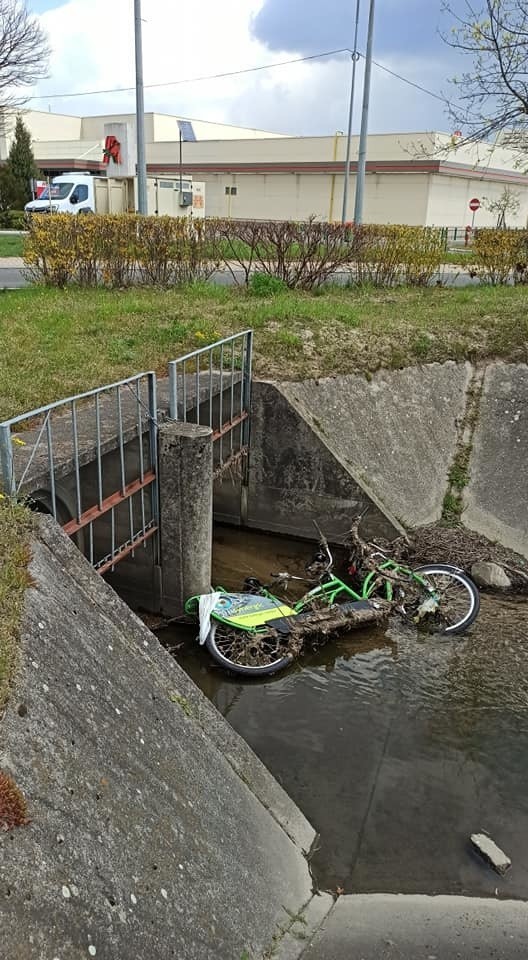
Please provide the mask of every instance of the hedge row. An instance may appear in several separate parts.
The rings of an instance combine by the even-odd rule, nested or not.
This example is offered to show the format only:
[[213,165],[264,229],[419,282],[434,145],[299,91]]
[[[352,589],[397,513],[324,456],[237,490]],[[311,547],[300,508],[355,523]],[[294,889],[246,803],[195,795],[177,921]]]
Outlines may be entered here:
[[212,219],[192,221],[184,218],[140,217],[132,215],[80,216],[46,214],[32,218],[25,250],[25,263],[32,279],[46,285],[62,287],[72,283],[88,286],[104,285],[118,287],[139,284],[167,286],[206,279],[221,267],[230,271],[238,283],[241,277],[246,285],[255,272],[275,279],[289,288],[311,290],[329,280],[336,271],[346,271],[351,282],[390,285],[401,283],[427,286],[441,265],[445,248],[441,229],[391,225],[340,225],[317,222],[313,219],[303,223],[242,221]]
[[486,281],[494,285],[500,285],[508,283],[528,283],[528,230],[504,230],[488,228],[481,228],[476,232],[473,243],[474,259],[473,269],[477,275]]

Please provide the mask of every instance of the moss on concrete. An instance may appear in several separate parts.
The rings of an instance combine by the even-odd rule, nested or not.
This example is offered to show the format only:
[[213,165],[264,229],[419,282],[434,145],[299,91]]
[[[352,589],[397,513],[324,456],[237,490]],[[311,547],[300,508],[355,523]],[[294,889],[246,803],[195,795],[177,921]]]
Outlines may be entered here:
[[28,567],[30,555],[30,540],[34,517],[24,505],[3,498],[0,502],[0,716],[7,701],[16,670],[18,654],[19,627],[25,591],[30,582]]

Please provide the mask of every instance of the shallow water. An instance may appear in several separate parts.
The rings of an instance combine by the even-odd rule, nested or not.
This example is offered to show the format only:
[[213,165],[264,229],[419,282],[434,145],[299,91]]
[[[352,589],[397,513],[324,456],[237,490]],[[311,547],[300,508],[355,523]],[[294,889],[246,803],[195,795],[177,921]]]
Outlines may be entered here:
[[[265,681],[242,682],[215,667],[190,636],[176,653],[180,663],[273,773],[321,835],[312,866],[317,881],[323,889],[345,888],[346,892],[388,892],[487,895],[528,898],[528,604],[482,596],[481,616],[467,636],[456,639],[423,637],[394,618],[388,628],[354,632],[297,662],[287,673]],[[311,549],[307,544],[224,529],[217,532],[214,579],[228,588],[238,587],[248,573],[266,578],[276,568],[301,571]],[[513,867],[503,879],[481,863],[468,844],[470,833],[486,830],[513,860]],[[163,640],[182,643],[182,635],[166,631]]]

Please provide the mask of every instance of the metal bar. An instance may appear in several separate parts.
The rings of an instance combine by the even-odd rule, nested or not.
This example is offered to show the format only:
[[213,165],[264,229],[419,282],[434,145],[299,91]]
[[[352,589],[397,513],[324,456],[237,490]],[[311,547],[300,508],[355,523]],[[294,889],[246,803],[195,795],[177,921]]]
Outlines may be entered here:
[[[111,556],[113,560],[115,553],[115,511],[112,505],[111,512]],[[111,564],[113,570],[113,564]]]
[[212,429],[213,425],[213,391],[212,387],[213,377],[213,352],[214,351],[210,350],[209,355],[209,425]]
[[251,390],[252,374],[252,356],[253,334],[250,330],[246,336],[246,347],[242,386],[244,397],[244,410],[247,415],[242,426],[242,448],[246,450],[243,465],[241,488],[240,517],[242,525],[247,525],[248,519],[249,484],[249,465],[250,431]]
[[[234,383],[235,361],[235,341],[232,341],[231,348],[231,385],[230,408],[230,423],[233,419],[234,411]],[[232,454],[233,448],[233,433],[231,430],[230,437],[230,450]]]
[[123,435],[122,407],[121,400],[120,387],[118,386],[116,389],[118,420],[119,449],[120,453],[121,486],[122,493],[124,490],[126,485],[125,468],[124,440]]
[[144,465],[143,442],[143,429],[141,407],[141,386],[139,380],[136,386],[137,414],[137,423],[138,433],[139,453],[140,479],[144,480]]
[[[130,539],[133,543],[134,539],[134,532],[133,509],[133,498],[131,495],[128,499],[129,511],[129,525]],[[134,552],[132,550],[132,556],[134,556]]]
[[145,372],[126,378],[76,395],[70,396],[25,413],[21,414],[2,422],[0,426],[5,425],[13,426],[24,421],[45,415],[49,411],[62,407],[66,407],[76,401],[84,400],[93,397],[103,392],[108,392],[117,387],[133,383],[148,376],[152,375],[152,372]]
[[0,424],[0,460],[2,487],[4,494],[8,496],[15,496],[16,492],[16,486],[14,470],[14,462],[11,435],[11,430],[9,424]]
[[48,415],[46,422],[47,445],[48,453],[48,460],[50,475],[50,484],[52,507],[52,513],[55,520],[57,519],[56,500],[55,473],[53,451],[53,442],[52,438],[50,417]]
[[217,441],[231,432],[239,425],[244,423],[249,417],[249,413],[246,410],[232,420],[228,421],[219,428],[213,432],[212,437],[213,442]]
[[178,393],[177,370],[177,361],[171,361],[168,366],[169,380],[169,416],[171,420],[178,420]]
[[197,356],[200,356],[219,346],[228,344],[233,340],[246,335],[252,332],[251,330],[246,330],[237,333],[204,347],[178,358],[176,362],[181,363],[193,359]]
[[186,372],[186,363],[185,359],[182,363],[182,376],[183,380],[182,384],[183,404],[183,422],[186,423],[187,421],[187,395]]
[[63,528],[65,532],[68,536],[72,536],[87,525],[95,520],[99,519],[111,510],[114,511],[114,508],[139,491],[154,483],[156,479],[156,473],[152,470],[145,474],[143,481],[138,479],[126,486],[124,492],[118,491],[103,500],[102,506],[97,505],[90,508],[76,520],[69,521]]
[[98,499],[99,507],[101,508],[103,500],[102,466],[101,447],[100,409],[100,396],[98,393],[95,398],[96,422],[96,440],[98,491]]
[[196,423],[199,424],[200,422],[200,359],[197,355],[196,360],[196,408],[197,414]]
[[[151,372],[148,376],[149,432],[149,440],[150,460],[151,468],[155,478],[151,486],[151,501],[152,519],[157,527],[159,524],[159,492],[158,469],[158,434],[157,411],[157,386],[156,375]],[[160,543],[157,537],[154,559],[154,563],[159,565],[160,561]]]
[[94,563],[94,553],[93,530],[93,523],[89,523],[89,555],[90,563],[93,567]]
[[146,528],[145,515],[145,508],[144,489],[142,488],[140,492],[141,511],[142,533],[144,533]]
[[[219,425],[221,430],[223,423],[223,374],[224,352],[224,345],[220,344],[220,378],[219,401]],[[219,440],[220,440],[219,449],[220,465],[223,461],[223,441],[222,439],[223,435],[220,431]]]
[[82,507],[80,483],[80,473],[78,449],[78,435],[77,426],[76,405],[76,401],[72,399],[71,407],[72,421],[73,443],[74,464],[76,483],[76,495],[77,517],[78,521],[82,514]]
[[156,534],[158,529],[157,527],[151,527],[145,534],[137,537],[132,544],[129,545],[118,552],[114,552],[112,558],[105,562],[95,568],[98,574],[102,575],[110,569],[113,570],[117,563],[133,552],[144,542]]

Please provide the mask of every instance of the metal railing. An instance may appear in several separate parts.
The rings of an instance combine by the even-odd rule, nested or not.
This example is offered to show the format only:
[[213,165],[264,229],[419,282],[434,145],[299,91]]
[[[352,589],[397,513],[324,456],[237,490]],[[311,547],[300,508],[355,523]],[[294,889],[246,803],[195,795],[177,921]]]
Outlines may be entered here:
[[[118,562],[156,535],[159,523],[157,449],[157,390],[155,373],[147,372],[58,401],[12,418],[0,424],[0,475],[4,494],[14,497],[30,492],[38,501],[38,489],[45,491],[49,502],[37,501],[63,525],[67,535],[83,540],[83,550],[92,565],[101,573],[114,568]],[[73,476],[73,489],[69,490],[71,505],[63,503],[68,496],[61,487],[64,478]],[[111,470],[107,454],[116,451]],[[63,512],[73,518],[64,523]]]
[[208,426],[213,430],[213,439],[217,452],[215,456],[215,472],[219,474],[241,456],[247,457],[249,446],[249,422],[251,397],[252,331],[246,330],[192,352],[169,363],[169,415],[172,420]]
[[[95,569],[102,575],[153,538],[154,564],[160,563],[159,524],[157,379],[154,372],[145,372],[41,407],[0,423],[0,491],[11,497],[29,496],[38,507],[52,514],[77,544]],[[251,386],[252,331],[247,330],[169,362],[169,407],[171,419],[206,425],[213,430],[215,476],[241,461],[241,517],[247,516],[247,491]]]

